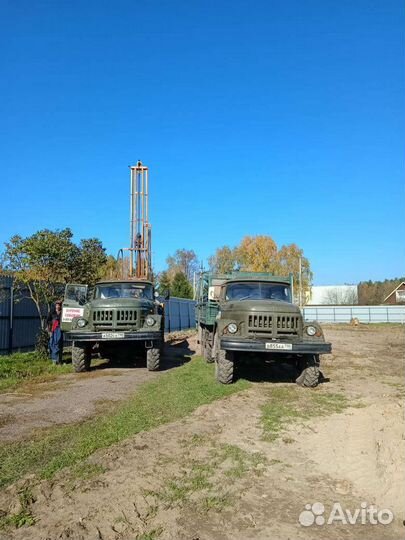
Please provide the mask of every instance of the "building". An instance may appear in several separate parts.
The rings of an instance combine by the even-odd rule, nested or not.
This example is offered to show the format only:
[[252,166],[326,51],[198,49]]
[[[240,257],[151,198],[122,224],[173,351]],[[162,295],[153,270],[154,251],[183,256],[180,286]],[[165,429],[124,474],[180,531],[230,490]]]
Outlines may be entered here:
[[358,292],[357,285],[331,285],[329,286],[313,286],[312,288],[306,305],[358,305]]
[[405,304],[405,281],[404,281],[397,286],[383,301],[383,304],[389,304],[393,305],[398,304]]

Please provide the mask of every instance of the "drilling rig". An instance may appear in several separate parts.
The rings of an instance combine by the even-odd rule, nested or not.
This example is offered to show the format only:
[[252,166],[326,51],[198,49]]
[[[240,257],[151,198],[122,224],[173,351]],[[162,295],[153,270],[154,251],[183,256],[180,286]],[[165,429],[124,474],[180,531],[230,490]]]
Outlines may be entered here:
[[128,249],[130,253],[129,264],[129,277],[133,278],[151,280],[152,278],[151,253],[151,225],[149,224],[148,209],[148,188],[149,190],[148,168],[139,161],[136,166],[130,166],[130,247]]
[[[122,279],[107,279],[97,282],[90,292],[86,284],[70,284],[66,286],[62,315],[62,329],[65,333],[65,338],[72,342],[72,363],[76,372],[89,370],[93,350],[108,358],[127,358],[146,357],[147,370],[154,371],[159,369],[160,356],[164,341],[164,316],[162,304],[157,301],[152,279],[151,250],[151,228],[148,215],[148,169],[139,160],[137,165],[130,168],[130,247],[119,250],[118,257],[122,264]],[[129,261],[128,270],[124,272],[124,251],[129,251]]]

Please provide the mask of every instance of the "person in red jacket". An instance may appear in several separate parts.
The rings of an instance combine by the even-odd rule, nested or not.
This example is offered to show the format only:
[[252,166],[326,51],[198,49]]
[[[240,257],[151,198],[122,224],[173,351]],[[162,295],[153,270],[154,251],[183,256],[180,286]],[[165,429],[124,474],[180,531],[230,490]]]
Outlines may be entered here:
[[47,322],[48,324],[48,330],[50,333],[49,347],[50,353],[51,358],[54,364],[62,364],[63,344],[63,334],[61,330],[61,326],[62,304],[59,300],[55,304],[55,308],[48,316]]

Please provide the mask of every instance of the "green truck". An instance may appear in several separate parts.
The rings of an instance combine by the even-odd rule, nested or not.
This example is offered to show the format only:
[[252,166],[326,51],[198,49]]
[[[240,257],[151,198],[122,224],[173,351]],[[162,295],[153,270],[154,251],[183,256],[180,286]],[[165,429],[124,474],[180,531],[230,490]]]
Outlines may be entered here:
[[70,284],[66,286],[62,309],[61,326],[65,341],[72,341],[72,363],[76,372],[89,371],[92,354],[98,352],[102,357],[134,359],[140,356],[145,356],[148,370],[153,371],[158,370],[164,341],[164,317],[162,304],[157,301],[152,281],[135,279],[100,281],[89,292],[88,285]]
[[315,321],[304,321],[300,309],[293,302],[293,276],[279,277],[266,273],[233,272],[228,274],[218,274],[210,272],[202,272],[197,284],[196,297],[196,309],[198,336],[201,352],[207,362],[216,362],[216,378],[220,383],[228,384],[233,382],[236,362],[260,355],[267,360],[291,362],[297,370],[296,384],[307,387],[315,387],[320,380],[319,355],[331,352],[331,344],[326,342],[320,325]]

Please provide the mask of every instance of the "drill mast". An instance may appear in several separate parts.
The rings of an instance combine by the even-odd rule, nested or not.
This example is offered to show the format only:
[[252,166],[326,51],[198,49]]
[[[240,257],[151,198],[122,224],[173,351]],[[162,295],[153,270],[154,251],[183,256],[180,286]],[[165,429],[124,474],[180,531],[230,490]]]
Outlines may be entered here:
[[144,166],[140,160],[137,165],[130,167],[131,199],[130,200],[130,245],[129,250],[130,254],[129,263],[129,277],[134,277],[140,279],[152,280],[151,251],[151,226],[148,221],[148,167]]

